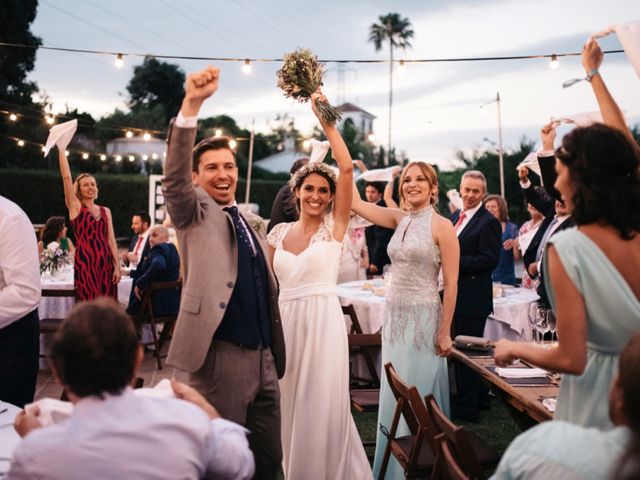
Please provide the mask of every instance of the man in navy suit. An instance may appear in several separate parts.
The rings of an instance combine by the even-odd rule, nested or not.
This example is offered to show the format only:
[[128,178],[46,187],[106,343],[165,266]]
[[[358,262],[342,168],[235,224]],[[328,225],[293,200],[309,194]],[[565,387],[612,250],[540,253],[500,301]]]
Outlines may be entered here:
[[[180,272],[180,261],[178,252],[175,246],[168,242],[169,236],[168,229],[161,225],[156,225],[150,229],[149,237],[150,253],[137,270],[139,275],[134,280],[127,313],[136,314],[139,310],[141,300],[145,290],[149,287],[152,282],[166,282],[179,280]],[[153,296],[154,315],[174,315],[178,313],[180,300],[178,290],[164,290]]]
[[[502,232],[500,222],[483,207],[482,200],[486,193],[486,179],[480,171],[466,171],[461,180],[460,193],[463,203],[463,208],[455,212],[451,217],[460,245],[460,264],[457,299],[453,322],[454,335],[468,335],[482,337],[487,316],[493,311],[492,286],[491,272],[497,267],[500,253]],[[480,406],[486,397],[486,391],[483,391],[481,377],[464,365],[457,365],[457,386],[458,396],[453,403],[453,416],[465,420],[478,420],[480,413]]]

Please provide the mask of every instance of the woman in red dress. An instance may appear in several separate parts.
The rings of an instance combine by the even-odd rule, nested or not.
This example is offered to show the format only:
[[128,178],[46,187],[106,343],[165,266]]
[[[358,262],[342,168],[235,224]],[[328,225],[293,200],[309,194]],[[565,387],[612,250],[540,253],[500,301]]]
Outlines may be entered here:
[[97,182],[92,175],[85,173],[79,175],[73,183],[65,150],[59,148],[59,162],[65,197],[65,202],[69,212],[70,221],[76,237],[76,247],[74,265],[74,283],[76,290],[76,297],[78,301],[89,300],[102,296],[112,297],[117,300],[117,285],[121,277],[111,213],[108,208],[95,204],[98,194]]

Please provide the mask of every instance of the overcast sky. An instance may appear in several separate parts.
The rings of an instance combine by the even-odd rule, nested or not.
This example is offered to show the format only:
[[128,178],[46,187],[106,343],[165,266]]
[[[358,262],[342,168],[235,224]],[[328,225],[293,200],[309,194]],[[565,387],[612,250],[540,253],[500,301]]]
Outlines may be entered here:
[[[179,1],[163,0],[41,0],[32,30],[48,46],[185,56],[275,58],[298,47],[309,47],[322,59],[387,59],[388,51],[375,52],[373,45],[367,42],[369,26],[381,15],[395,11],[410,19],[415,33],[411,48],[395,57],[410,59],[548,54],[579,51],[588,35],[612,24],[640,20],[640,3],[636,0],[582,1],[534,0],[502,0],[342,1],[304,2],[289,0]],[[548,60],[413,64],[394,77],[393,144],[413,159],[450,166],[456,149],[471,150],[498,141],[496,103],[478,108],[501,92],[505,148],[516,147],[523,135],[536,139],[539,127],[551,117],[598,109],[587,82],[563,90],[561,84],[566,79],[585,76],[579,58],[561,59],[558,70],[550,70]],[[113,57],[39,50],[34,71],[30,76],[50,98],[58,112],[66,105],[89,112],[97,117],[124,106],[127,82],[140,58],[125,58],[125,68],[114,68]],[[230,114],[242,126],[255,118],[257,130],[268,131],[268,121],[278,114],[288,113],[302,132],[310,132],[314,122],[308,107],[285,99],[274,83],[279,63],[255,63],[249,76],[242,73],[240,63],[222,63],[221,87],[202,115]],[[339,87],[337,64],[328,64],[324,91],[335,105],[340,97],[378,116],[374,124],[376,140],[386,146],[388,111],[388,64],[346,64],[343,88]],[[601,70],[612,93],[632,123],[640,122],[640,81],[624,54],[607,55]],[[206,66],[205,61],[172,60],[188,73]],[[622,48],[614,35],[600,42],[604,50]]]

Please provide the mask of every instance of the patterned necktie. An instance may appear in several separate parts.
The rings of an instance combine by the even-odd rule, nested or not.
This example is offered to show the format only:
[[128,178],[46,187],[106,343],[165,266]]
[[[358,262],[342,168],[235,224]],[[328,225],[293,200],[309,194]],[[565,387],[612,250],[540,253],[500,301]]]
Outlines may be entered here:
[[255,256],[255,252],[252,244],[249,238],[250,233],[246,229],[243,223],[239,214],[238,208],[235,206],[231,206],[229,207],[224,207],[223,210],[229,213],[232,219],[238,240],[239,242],[243,242],[246,247],[252,252],[252,256]]
[[454,226],[454,228],[456,231],[457,232],[460,228],[463,222],[467,215],[466,214],[464,211],[461,211],[460,215],[458,220]]

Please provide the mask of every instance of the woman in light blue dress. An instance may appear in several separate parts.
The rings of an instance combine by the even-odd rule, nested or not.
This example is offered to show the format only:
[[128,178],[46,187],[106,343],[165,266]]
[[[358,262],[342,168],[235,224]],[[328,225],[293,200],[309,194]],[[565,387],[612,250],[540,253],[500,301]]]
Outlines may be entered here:
[[[392,278],[390,287],[387,291],[382,336],[382,363],[391,362],[402,379],[418,388],[421,395],[433,394],[441,408],[449,414],[449,387],[446,357],[451,348],[450,330],[456,298],[459,261],[459,244],[451,222],[434,211],[433,204],[437,197],[437,178],[432,166],[422,162],[414,162],[405,167],[400,179],[400,196],[402,204],[408,211],[381,207],[361,200],[355,188],[352,208],[357,214],[378,225],[396,229],[387,249],[392,262]],[[384,376],[382,380],[378,424],[390,429],[396,402]],[[378,477],[387,440],[378,430],[374,466],[374,476]],[[404,474],[398,463],[391,460],[385,478],[404,478]],[[444,287],[444,300],[442,304],[438,292],[438,274],[441,266],[443,271]],[[409,433],[403,421],[398,430],[397,436]]]
[[563,373],[555,418],[588,427],[613,428],[608,416],[608,393],[614,377],[620,351],[633,333],[640,331],[640,220],[640,153],[621,130],[598,124],[584,128],[577,128],[564,137],[561,148],[556,151],[556,170],[558,174],[555,186],[569,207],[577,227],[552,236],[549,241],[543,264],[549,297],[557,317],[558,343],[550,347],[501,340],[496,345],[495,358],[498,365],[508,364],[516,358],[522,358],[543,368]]

